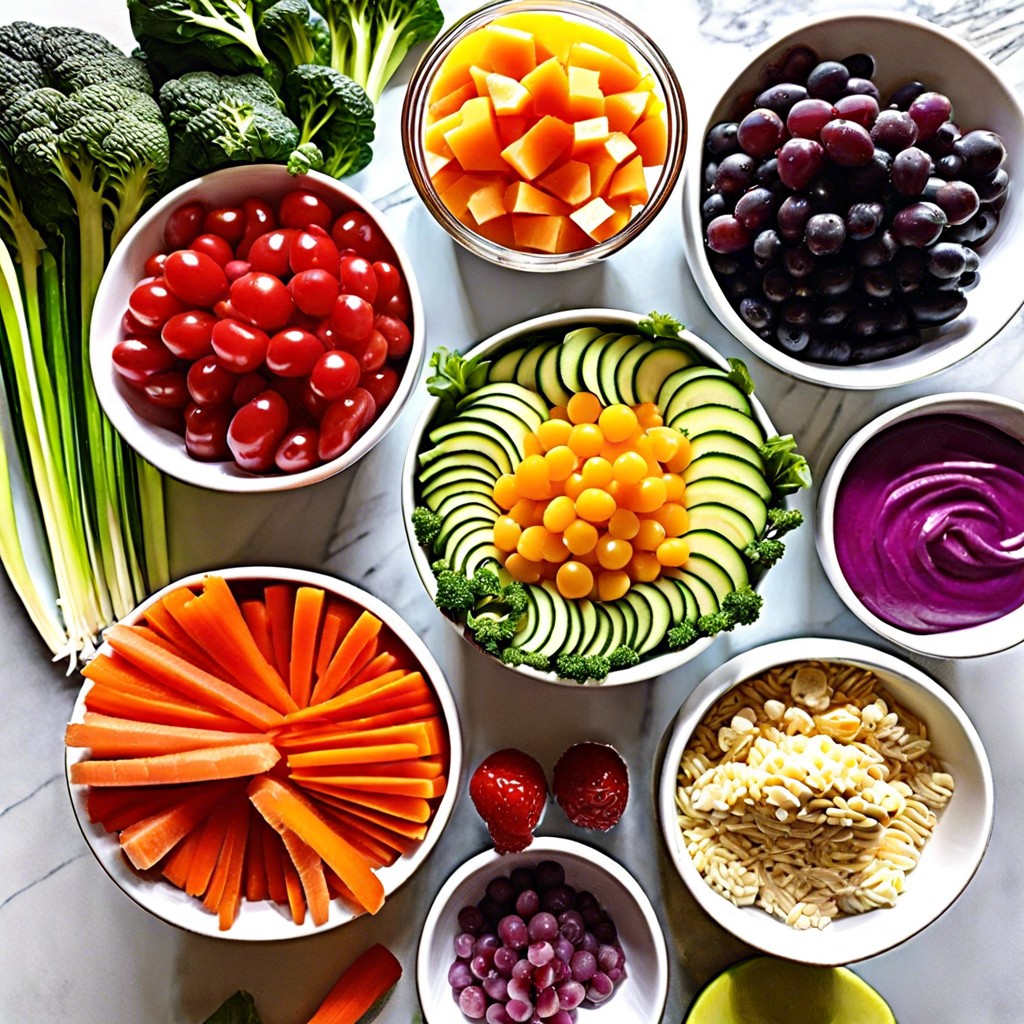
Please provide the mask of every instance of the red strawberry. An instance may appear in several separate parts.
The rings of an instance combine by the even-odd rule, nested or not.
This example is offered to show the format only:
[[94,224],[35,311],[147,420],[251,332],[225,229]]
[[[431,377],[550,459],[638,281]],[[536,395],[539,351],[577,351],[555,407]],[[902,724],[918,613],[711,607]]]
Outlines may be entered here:
[[556,800],[571,822],[579,827],[607,831],[618,822],[627,804],[629,789],[627,765],[612,746],[593,742],[583,742],[574,745],[564,752],[554,767],[553,786]]
[[495,848],[499,853],[518,852],[529,846],[533,838],[533,830],[539,822],[548,797],[547,781],[542,767],[535,759],[515,748],[506,748],[489,755],[475,770],[470,781],[469,792],[474,805],[486,824]]

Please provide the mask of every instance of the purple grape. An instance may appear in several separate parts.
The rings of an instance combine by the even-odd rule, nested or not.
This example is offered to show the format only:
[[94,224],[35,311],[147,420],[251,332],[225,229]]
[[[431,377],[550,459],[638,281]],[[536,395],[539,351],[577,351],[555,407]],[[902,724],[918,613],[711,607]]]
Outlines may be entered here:
[[730,212],[730,205],[722,194],[718,193],[712,193],[703,200],[701,210],[702,220],[706,223],[718,216],[726,214]]
[[574,1024],[575,1020],[575,1015],[571,1012],[559,1009],[549,1018],[547,1024]]
[[899,193],[905,196],[918,196],[923,192],[932,175],[933,167],[932,158],[923,150],[914,145],[901,151],[894,156],[890,170],[890,178],[893,185]]
[[473,975],[466,961],[461,959],[453,962],[448,971],[448,981],[452,988],[459,990],[473,983]]
[[800,241],[803,237],[806,225],[813,212],[813,208],[809,198],[805,195],[798,193],[787,197],[780,206],[777,215],[777,221],[779,232],[783,240],[791,243]]
[[885,211],[881,203],[873,202],[859,202],[850,206],[845,217],[846,230],[849,237],[855,240],[862,240],[872,237],[882,225]]
[[899,248],[899,244],[891,232],[887,230],[861,244],[857,256],[857,263],[863,267],[876,267],[886,265],[893,260]]
[[990,174],[980,178],[976,178],[974,188],[980,201],[991,203],[1004,200],[1009,186],[1009,176],[1005,168],[999,167]]
[[792,354],[798,354],[807,348],[811,340],[810,333],[804,328],[783,323],[777,328],[776,335],[779,347]]
[[752,157],[744,153],[737,153],[724,157],[719,163],[715,173],[713,186],[716,191],[730,195],[735,195],[741,193],[753,184],[757,164]]
[[791,138],[784,143],[778,154],[778,167],[780,180],[788,188],[798,191],[806,187],[824,168],[825,152],[821,144],[813,139]]
[[461,931],[467,932],[475,936],[480,934],[486,924],[486,919],[477,906],[464,907],[459,913],[458,918],[459,927]]
[[762,231],[755,237],[752,248],[755,258],[767,263],[777,258],[781,251],[782,243],[778,233],[773,228]]
[[820,133],[821,143],[827,156],[834,163],[844,167],[855,167],[867,165],[874,155],[875,147],[870,134],[864,127],[853,121],[837,118],[823,126]]
[[512,977],[515,981],[528,983],[532,978],[534,967],[527,959],[524,958],[519,960],[512,970]]
[[[880,94],[878,88],[870,78],[858,76],[851,76],[847,82],[844,92],[845,97],[861,96],[869,98],[875,101],[875,107],[877,111],[880,100]],[[840,101],[844,98],[840,96]]]
[[561,936],[574,944],[580,940],[586,929],[582,915],[577,909],[564,911],[558,918],[559,932]]
[[535,868],[536,886],[539,892],[565,883],[565,872],[563,866],[556,860],[546,860],[539,863]]
[[791,136],[817,140],[822,127],[836,116],[836,108],[830,103],[820,98],[809,98],[795,103],[788,113],[786,118],[785,127]]
[[841,63],[848,69],[850,76],[866,79],[873,79],[876,65],[874,57],[869,54],[858,52],[841,59]]
[[773,84],[789,82],[805,82],[812,68],[818,64],[820,59],[817,53],[810,47],[803,44],[798,44],[786,52],[779,62],[766,68],[764,76],[766,82]]
[[486,890],[486,895],[499,904],[510,904],[513,900],[515,896],[515,890],[513,885],[509,878],[499,876],[491,880],[488,884]]
[[541,897],[541,909],[556,915],[563,913],[573,905],[575,898],[575,890],[571,887],[564,884],[553,886],[545,891]]
[[584,986],[577,980],[569,980],[561,983],[557,986],[558,1000],[560,1008],[567,1011],[576,1009],[584,1000],[586,993]]
[[964,162],[965,173],[972,179],[986,176],[992,173],[1001,165],[1006,155],[1005,147],[999,135],[991,131],[978,129],[970,131],[960,137],[955,143],[954,151]]
[[520,891],[516,899],[515,906],[516,913],[524,920],[530,918],[540,910],[540,899],[536,891],[532,888],[528,888]]
[[812,275],[813,289],[816,294],[832,297],[846,294],[854,284],[857,276],[851,265],[838,263],[816,267]]
[[874,299],[882,299],[890,297],[896,288],[895,275],[888,270],[880,267],[866,269],[861,277],[861,283],[862,289],[867,296]]
[[527,949],[527,958],[531,964],[537,967],[544,965],[554,958],[555,954],[551,942],[544,940],[531,942]]
[[707,135],[706,146],[708,152],[715,156],[723,157],[740,151],[740,147],[737,136],[739,125],[735,122],[722,122],[711,128]]
[[562,962],[567,963],[575,950],[574,942],[563,936],[557,939],[553,944],[556,958]]
[[482,987],[486,995],[492,1000],[496,1002],[504,1002],[508,996],[508,979],[496,974],[492,974],[483,980]]
[[784,82],[770,86],[758,95],[753,103],[756,107],[770,109],[784,119],[787,115],[789,110],[798,101],[807,98],[808,94],[807,90],[804,86],[790,82]]
[[964,171],[964,159],[955,153],[941,157],[936,163],[936,173],[940,176],[947,180],[952,180],[960,178]]
[[813,271],[815,267],[815,257],[805,245],[791,247],[784,252],[782,261],[785,271],[793,278],[798,279],[808,277]]
[[837,61],[826,60],[821,62],[810,71],[806,84],[808,96],[834,101],[843,95],[850,77],[850,71],[846,66]]
[[549,1019],[559,1008],[559,1002],[557,992],[553,987],[545,986],[539,990],[535,1002],[535,1009],[536,1015],[542,1019]]
[[519,1024],[529,1021],[533,1014],[534,1010],[532,1003],[524,999],[515,998],[509,1000],[505,1005],[506,1012],[513,1022]]
[[928,249],[928,260],[927,269],[932,276],[944,279],[958,279],[962,274],[976,270],[978,265],[978,256],[974,251],[958,243],[940,242]]
[[933,203],[918,202],[903,208],[894,216],[891,229],[893,237],[898,244],[923,248],[934,243],[939,237],[948,220],[940,207]]
[[469,963],[470,970],[475,977],[482,980],[487,977],[493,968],[494,960],[494,950],[488,950],[473,957]]
[[497,927],[498,936],[505,945],[513,949],[519,949],[525,947],[529,940],[527,925],[519,915],[507,915],[500,920]]
[[966,307],[966,299],[960,291],[940,291],[935,293],[915,295],[911,301],[910,314],[915,324],[925,327],[934,327],[950,321],[960,315]]
[[846,235],[846,228],[843,220],[838,214],[832,213],[814,214],[808,221],[806,228],[806,246],[814,256],[832,255],[840,251],[845,241]]
[[766,273],[762,281],[762,290],[766,298],[773,303],[780,303],[792,295],[794,286],[793,279],[783,270],[779,268],[773,268]]
[[955,144],[962,135],[957,124],[951,121],[947,121],[938,127],[930,140],[929,149],[933,156],[939,157],[949,155],[954,152]]
[[475,955],[480,955],[488,953],[492,953],[502,944],[497,935],[492,932],[488,932],[475,939],[473,951]]
[[622,959],[621,950],[617,947],[612,945],[604,944],[598,949],[597,958],[599,968],[606,973],[620,966]]
[[558,937],[558,923],[556,917],[551,913],[544,910],[534,915],[527,924],[529,942],[552,942]]
[[859,93],[842,96],[835,102],[834,109],[839,117],[856,122],[866,129],[870,130],[879,115],[879,105],[877,99],[871,95]]
[[740,316],[751,329],[756,331],[771,326],[774,320],[774,314],[771,305],[762,299],[756,297],[748,296],[741,300],[739,307]]
[[515,1024],[508,1015],[504,1003],[492,1003],[487,1009],[485,1017],[487,1024]]
[[515,965],[520,959],[518,949],[507,946],[503,946],[494,951],[494,969],[506,977],[511,976],[512,970]]
[[908,109],[909,114],[918,126],[918,141],[926,141],[932,138],[939,127],[950,119],[952,112],[952,105],[945,95],[930,91],[921,93],[911,103]]
[[743,117],[738,126],[737,139],[742,149],[752,157],[763,158],[770,156],[781,144],[785,137],[785,127],[779,114],[767,108],[756,108]]
[[915,143],[918,137],[918,127],[915,121],[905,110],[887,109],[879,113],[870,131],[871,137],[875,145],[893,154]]
[[726,214],[715,218],[708,224],[706,231],[706,237],[709,247],[715,252],[725,254],[738,252],[748,247],[751,240],[750,233],[734,215]]
[[610,996],[614,987],[613,983],[603,971],[597,971],[591,979],[587,989],[586,999],[592,1002],[597,1003],[602,1002]]
[[537,966],[533,976],[533,984],[537,990],[541,990],[549,987],[554,984],[556,970],[554,964],[557,962],[553,959],[545,963]]
[[976,249],[989,240],[998,225],[999,217],[998,212],[990,207],[982,206],[977,214],[965,223],[954,227],[946,234],[949,240],[967,243]]
[[472,1020],[484,1020],[487,1006],[486,996],[481,986],[471,985],[462,989],[458,998],[459,1006],[465,1016]]
[[862,196],[868,199],[876,198],[883,195],[889,183],[889,176],[892,158],[886,149],[876,148],[873,156],[869,162],[861,166],[848,169],[844,180],[850,192],[857,196]]
[[751,231],[759,231],[768,226],[771,222],[778,204],[773,192],[769,189],[762,186],[756,186],[746,191],[737,201],[733,214],[745,228]]
[[963,224],[976,214],[980,206],[981,199],[974,187],[963,181],[945,181],[940,178],[931,178],[923,191],[924,198],[940,207],[945,214],[949,223],[953,225]]
[[778,184],[778,162],[777,157],[773,156],[759,163],[755,176],[756,183],[772,186]]
[[525,866],[521,866],[513,869],[510,873],[509,877],[512,884],[517,893],[530,889],[535,888],[535,878],[533,869]]
[[597,959],[593,952],[584,950],[579,950],[571,957],[570,964],[573,979],[579,982],[590,981],[597,969]]
[[467,959],[472,955],[476,939],[472,933],[466,932],[460,932],[455,936],[453,944],[455,953],[460,958]]
[[617,934],[615,926],[612,920],[606,915],[593,926],[593,934],[599,943],[614,943],[617,938]]
[[902,111],[906,111],[914,100],[923,93],[927,91],[927,86],[922,82],[915,80],[904,84],[895,90],[890,96],[887,105]]

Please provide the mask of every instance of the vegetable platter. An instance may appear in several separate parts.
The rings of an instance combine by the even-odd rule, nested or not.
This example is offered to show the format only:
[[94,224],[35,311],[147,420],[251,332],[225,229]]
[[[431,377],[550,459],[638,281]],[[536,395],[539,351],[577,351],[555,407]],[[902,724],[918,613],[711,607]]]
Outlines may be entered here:
[[[236,988],[251,991],[265,1024],[308,1021],[342,970],[378,941],[394,953],[405,970],[380,1020],[400,1024],[419,1020],[413,968],[421,924],[434,897],[454,868],[487,846],[487,832],[462,788],[448,828],[416,878],[375,915],[293,943],[241,944],[184,933],[146,914],[110,884],[80,838],[63,781],[63,735],[79,684],[64,678],[5,578],[0,584],[0,683],[6,704],[0,734],[7,755],[0,786],[0,994],[5,1018],[117,1024],[201,1024]],[[421,387],[387,438],[357,468],[303,491],[262,496],[209,494],[168,481],[166,492],[170,578],[231,564],[292,564],[341,577],[391,604],[424,639],[451,683],[464,727],[467,767],[504,745],[527,748],[548,771],[568,744],[587,738],[612,743],[629,764],[635,797],[613,831],[585,837],[550,805],[539,832],[589,841],[629,867],[655,905],[671,951],[666,1022],[680,1022],[694,996],[711,977],[749,952],[703,917],[668,870],[649,800],[658,741],[694,683],[735,653],[766,641],[813,633],[877,642],[837,599],[818,564],[810,528],[794,536],[787,557],[765,583],[765,616],[740,634],[726,636],[690,664],[646,684],[583,692],[513,675],[453,636],[417,580],[404,535],[399,499],[401,465],[416,417],[428,401]],[[713,319],[685,267],[678,192],[642,236],[604,263],[540,281],[484,263],[456,249],[415,196],[405,169],[398,126],[409,62],[388,83],[376,107],[372,163],[346,180],[387,211],[417,270],[431,345],[466,350],[481,339],[541,313],[595,305],[634,310],[671,309],[724,356],[745,357],[745,349]],[[923,667],[950,689],[972,719],[989,752],[999,798],[989,855],[971,886],[943,918],[897,950],[857,965],[856,972],[879,990],[900,1020],[1012,1022],[1024,998],[1019,937],[1006,924],[1024,918],[1024,894],[1012,881],[1024,833],[1024,766],[1019,723],[1024,654],[1020,650],[962,663],[929,661]],[[1019,354],[1024,327],[1019,315],[990,345],[934,381],[866,395],[823,390],[755,364],[759,393],[780,431],[794,433],[819,480],[846,437],[882,410],[935,390],[980,390],[1024,400]],[[700,124],[721,89],[765,37],[793,29],[813,10],[809,3],[733,5],[728,13],[700,0],[673,5],[671,19],[663,0],[637,0],[629,15],[656,36],[678,72],[694,122]],[[2,20],[78,26],[103,34],[127,52],[134,45],[126,4],[119,0],[70,5],[63,0],[7,0]],[[1010,81],[1024,83],[1024,54],[1012,14],[983,2],[971,5],[972,19],[931,5],[900,4],[933,17],[998,57]],[[471,10],[469,0],[444,0],[446,23]],[[26,552],[33,573],[46,564],[39,546]],[[796,499],[810,517],[815,490]]]

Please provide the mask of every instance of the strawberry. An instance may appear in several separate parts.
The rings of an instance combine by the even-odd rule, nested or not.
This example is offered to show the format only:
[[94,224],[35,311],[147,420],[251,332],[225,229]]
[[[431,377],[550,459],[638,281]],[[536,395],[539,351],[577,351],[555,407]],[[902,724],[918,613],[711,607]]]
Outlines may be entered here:
[[490,754],[475,770],[470,781],[469,790],[474,806],[486,824],[497,853],[518,852],[529,846],[533,838],[533,830],[539,822],[548,797],[547,781],[542,767],[534,758],[515,748],[506,748]]
[[572,823],[582,828],[606,831],[618,822],[627,804],[629,789],[627,766],[619,754],[609,745],[593,742],[580,742],[566,750],[555,765],[553,775],[553,787],[556,801]]

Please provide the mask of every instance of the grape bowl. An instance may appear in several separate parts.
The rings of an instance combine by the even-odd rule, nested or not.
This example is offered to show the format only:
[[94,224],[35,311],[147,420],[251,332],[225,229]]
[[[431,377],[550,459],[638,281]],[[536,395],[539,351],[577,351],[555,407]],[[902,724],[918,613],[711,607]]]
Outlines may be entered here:
[[762,48],[733,80],[698,131],[693,131],[683,205],[685,245],[698,287],[720,321],[759,357],[799,379],[834,387],[868,389],[896,386],[929,376],[965,358],[992,339],[1019,310],[1024,297],[1012,254],[1022,214],[1010,182],[1024,161],[1024,112],[1014,91],[989,61],[951,34],[916,17],[866,12],[818,18]]

